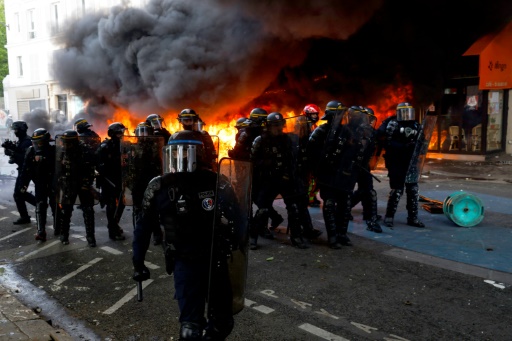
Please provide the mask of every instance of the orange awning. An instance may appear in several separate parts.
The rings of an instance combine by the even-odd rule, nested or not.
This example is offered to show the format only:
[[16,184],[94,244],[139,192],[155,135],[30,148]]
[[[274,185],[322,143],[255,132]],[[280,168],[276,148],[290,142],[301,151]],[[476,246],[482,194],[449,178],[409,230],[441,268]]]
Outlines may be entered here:
[[479,85],[479,89],[483,90],[494,89],[507,89],[512,88],[512,22],[509,22],[501,31],[484,36],[476,41],[462,56],[479,55],[479,74],[480,80]]

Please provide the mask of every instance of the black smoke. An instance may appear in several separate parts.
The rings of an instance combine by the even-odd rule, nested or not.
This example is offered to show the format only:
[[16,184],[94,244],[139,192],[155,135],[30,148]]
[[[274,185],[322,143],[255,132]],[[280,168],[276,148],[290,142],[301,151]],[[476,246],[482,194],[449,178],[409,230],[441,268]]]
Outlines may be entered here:
[[501,0],[491,1],[474,0],[460,1],[422,0],[414,2],[400,0],[348,1],[326,0],[239,1],[231,0],[153,0],[143,9],[120,6],[112,8],[109,12],[90,15],[69,25],[60,43],[63,47],[55,56],[53,74],[60,83],[82,97],[92,109],[88,114],[92,117],[109,117],[117,106],[126,109],[142,119],[152,112],[171,113],[191,106],[203,117],[226,112],[230,119],[240,111],[247,112],[252,106],[263,105],[278,110],[285,107],[297,110],[311,102],[323,106],[330,99],[361,105],[378,101],[383,89],[391,84],[412,84],[414,89],[413,100],[420,104],[430,103],[441,95],[444,81],[457,66],[463,52],[480,36],[498,28],[509,19],[512,12],[510,1]]

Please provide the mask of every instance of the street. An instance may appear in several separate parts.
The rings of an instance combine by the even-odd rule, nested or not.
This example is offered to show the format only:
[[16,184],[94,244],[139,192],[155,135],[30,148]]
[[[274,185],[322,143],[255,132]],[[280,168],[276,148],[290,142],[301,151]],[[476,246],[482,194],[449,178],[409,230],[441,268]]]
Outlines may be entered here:
[[[278,229],[274,240],[259,239],[260,249],[250,252],[245,309],[235,316],[235,327],[229,340],[509,340],[512,335],[512,267],[510,242],[512,238],[512,184],[500,181],[471,181],[431,174],[420,181],[420,194],[441,201],[449,194],[460,190],[473,193],[481,198],[485,207],[485,217],[479,225],[469,228],[456,226],[443,214],[432,214],[422,209],[419,216],[427,226],[423,229],[406,226],[405,200],[401,200],[393,230],[384,226],[382,235],[366,231],[359,204],[355,208],[348,232],[355,246],[332,251],[328,246],[320,207],[310,209],[315,227],[325,232],[307,250],[292,247],[286,234],[286,221]],[[87,247],[81,210],[76,209],[73,213],[69,245],[62,245],[53,235],[50,210],[47,242],[39,243],[33,239],[36,229],[34,208],[29,206],[33,224],[17,226],[11,224],[17,213],[12,197],[13,180],[4,180],[0,185],[0,283],[13,291],[20,300],[78,340],[177,340],[179,328],[177,303],[173,298],[174,293],[172,276],[166,275],[161,247],[151,245],[146,258],[152,276],[144,285],[144,300],[137,302],[136,283],[132,280],[131,247],[132,238],[131,207],[125,210],[121,223],[127,237],[126,241],[112,241],[108,239],[105,210],[95,205],[97,248]],[[374,182],[378,195],[379,213],[384,216],[388,187],[385,171],[378,171],[374,174],[383,182]],[[274,207],[286,218],[283,200],[277,199]]]

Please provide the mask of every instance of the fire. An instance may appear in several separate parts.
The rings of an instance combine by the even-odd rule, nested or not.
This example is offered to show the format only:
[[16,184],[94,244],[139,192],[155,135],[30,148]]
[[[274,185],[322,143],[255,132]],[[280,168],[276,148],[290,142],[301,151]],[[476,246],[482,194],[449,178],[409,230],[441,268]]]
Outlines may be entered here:
[[368,105],[374,112],[378,120],[377,125],[385,119],[390,116],[395,115],[396,109],[397,104],[403,102],[411,101],[412,97],[412,92],[413,90],[412,85],[409,84],[404,86],[396,88],[396,87],[390,85],[384,90],[380,99],[377,103]]

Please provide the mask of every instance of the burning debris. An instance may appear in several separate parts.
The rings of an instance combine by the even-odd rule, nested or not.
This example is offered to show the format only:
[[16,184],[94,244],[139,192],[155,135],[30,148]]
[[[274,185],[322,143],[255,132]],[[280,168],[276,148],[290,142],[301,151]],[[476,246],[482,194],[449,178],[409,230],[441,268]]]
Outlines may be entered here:
[[[151,0],[145,8],[134,8],[127,5],[114,7],[109,12],[92,14],[70,24],[59,43],[63,48],[56,53],[53,74],[64,88],[69,88],[87,102],[86,118],[95,125],[96,130],[105,131],[109,122],[121,121],[132,129],[150,113],[160,113],[171,127],[177,126],[176,115],[184,108],[194,108],[208,125],[206,130],[215,135],[222,129],[232,128],[236,119],[247,114],[255,106],[264,107],[270,111],[299,111],[307,102],[322,105],[333,98],[350,105],[358,104],[372,107],[382,117],[399,102],[407,100],[426,106],[442,94],[442,84],[446,71],[470,44],[481,35],[496,28],[508,18],[511,6],[509,1],[501,0],[492,3],[472,0],[460,5],[437,0],[416,2],[417,11],[412,11],[408,2],[380,0],[364,1],[305,0],[298,3],[294,1],[174,0]],[[492,23],[485,22],[486,13],[492,13]]]

